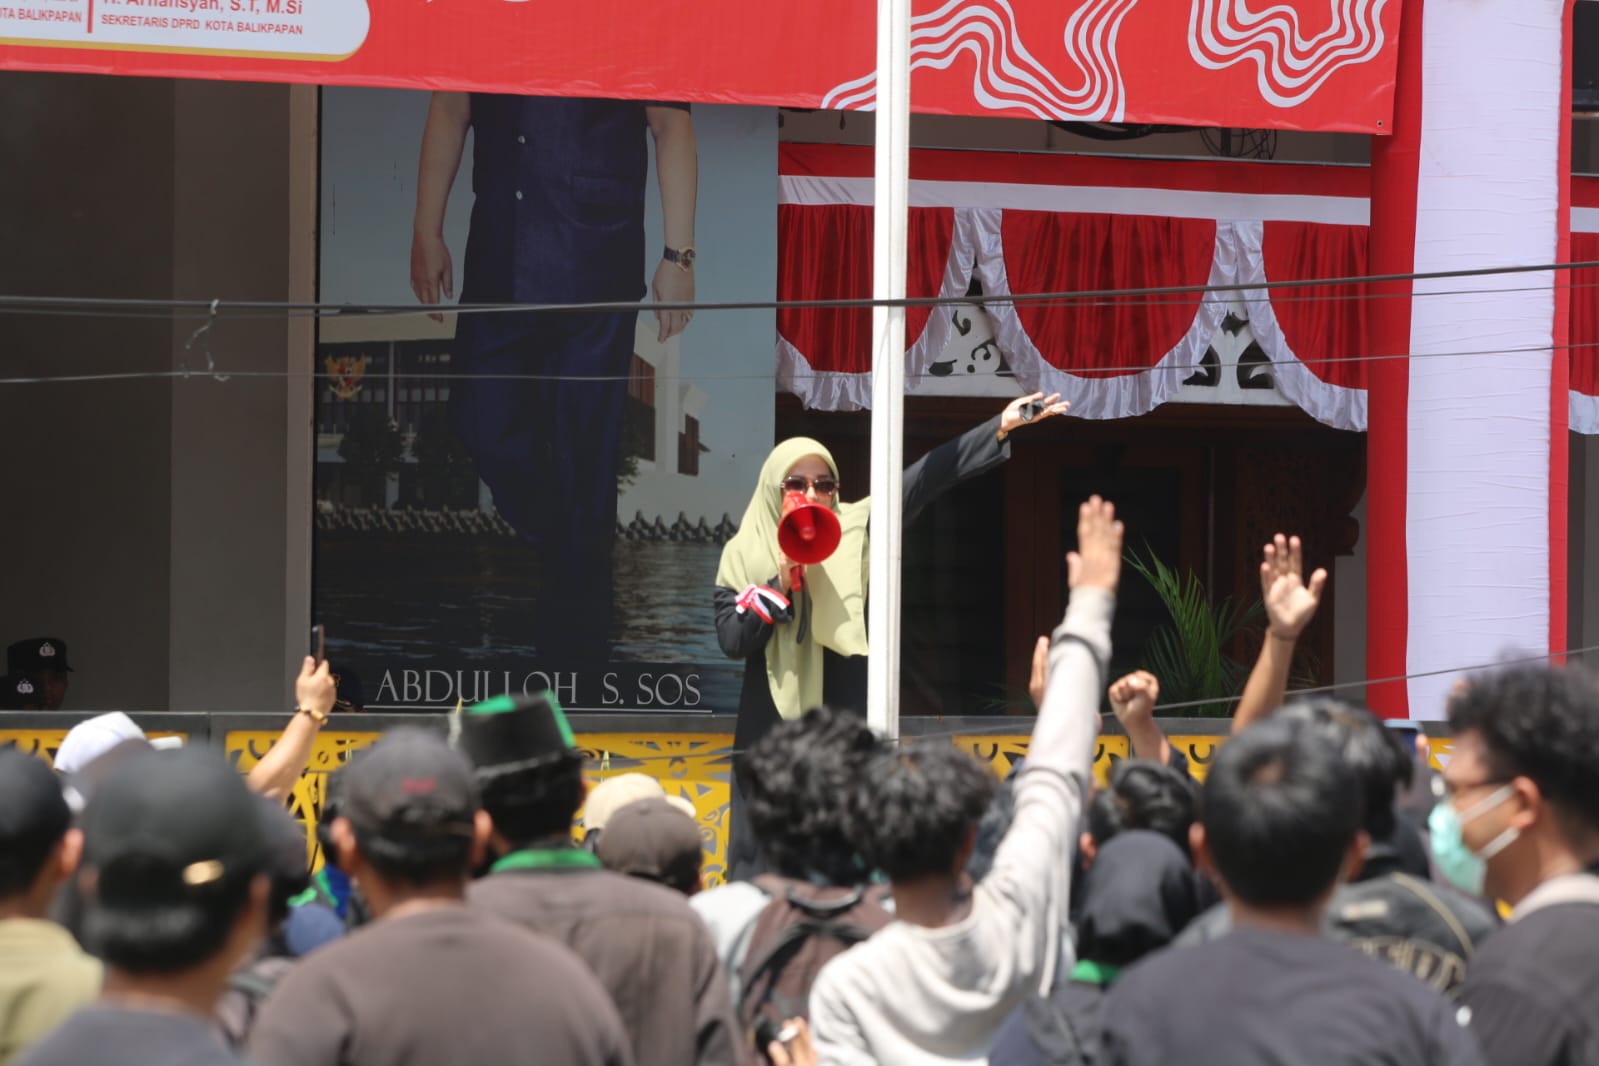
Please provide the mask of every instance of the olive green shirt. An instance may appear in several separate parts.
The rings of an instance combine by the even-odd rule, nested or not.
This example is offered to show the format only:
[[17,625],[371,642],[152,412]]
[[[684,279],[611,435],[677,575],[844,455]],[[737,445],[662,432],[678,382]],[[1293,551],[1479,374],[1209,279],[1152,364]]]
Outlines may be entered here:
[[54,922],[19,918],[0,920],[0,1066],[8,1066],[26,1050],[50,1034],[73,1013],[92,1002],[98,995],[102,984],[102,964],[83,952],[69,932]]

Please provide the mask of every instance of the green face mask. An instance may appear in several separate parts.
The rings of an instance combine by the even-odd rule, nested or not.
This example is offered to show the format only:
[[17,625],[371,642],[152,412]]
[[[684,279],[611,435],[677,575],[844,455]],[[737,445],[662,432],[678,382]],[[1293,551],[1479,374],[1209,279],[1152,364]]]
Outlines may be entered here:
[[1519,838],[1519,830],[1508,828],[1487,845],[1481,852],[1473,852],[1464,842],[1462,829],[1465,825],[1505,802],[1514,792],[1513,786],[1506,784],[1464,812],[1458,812],[1447,798],[1440,800],[1429,815],[1428,824],[1431,854],[1438,871],[1449,884],[1471,896],[1482,896],[1487,862]]

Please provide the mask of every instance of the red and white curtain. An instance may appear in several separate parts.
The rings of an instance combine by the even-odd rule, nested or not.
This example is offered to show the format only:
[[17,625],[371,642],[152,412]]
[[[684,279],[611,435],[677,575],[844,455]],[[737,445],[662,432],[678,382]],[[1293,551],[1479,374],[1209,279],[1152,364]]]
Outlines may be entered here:
[[[1569,270],[1564,277],[1557,277],[1556,285],[1570,285],[1568,345],[1570,376],[1569,429],[1585,434],[1599,434],[1599,269]],[[1569,255],[1571,262],[1599,262],[1599,178],[1573,178],[1571,192],[1572,202],[1571,239]]]
[[[908,296],[961,298],[975,277],[990,297],[1159,289],[1365,275],[1368,207],[1365,169],[1232,162],[1184,162],[971,152],[913,152]],[[1119,418],[1144,414],[1167,400],[1198,367],[1230,307],[1242,302],[1283,395],[1328,425],[1351,430],[1365,429],[1364,306],[1361,285],[1215,293],[1185,292],[988,304],[999,343],[1023,388],[1062,393],[1080,418]],[[780,161],[779,295],[782,300],[870,297],[872,152],[852,147],[787,145]],[[778,319],[779,384],[814,408],[849,411],[870,405],[870,313],[862,310],[784,309]],[[907,375],[924,375],[949,340],[950,316],[912,308],[907,323]]]

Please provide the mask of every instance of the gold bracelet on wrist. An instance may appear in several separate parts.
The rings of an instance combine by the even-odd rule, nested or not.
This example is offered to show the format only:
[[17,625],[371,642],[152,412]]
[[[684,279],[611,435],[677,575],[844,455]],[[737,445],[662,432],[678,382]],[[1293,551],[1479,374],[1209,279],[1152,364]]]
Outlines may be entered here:
[[319,727],[324,726],[329,722],[329,715],[313,707],[298,707],[294,710],[297,715],[302,714],[309,716]]

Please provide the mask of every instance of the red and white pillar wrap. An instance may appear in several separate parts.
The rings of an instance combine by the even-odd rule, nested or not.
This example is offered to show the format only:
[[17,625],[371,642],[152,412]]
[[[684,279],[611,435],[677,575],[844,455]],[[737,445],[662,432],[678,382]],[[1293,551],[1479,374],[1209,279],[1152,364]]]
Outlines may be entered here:
[[[1371,313],[1371,354],[1380,357],[1369,367],[1368,552],[1368,678],[1409,678],[1369,687],[1368,702],[1387,718],[1440,719],[1458,668],[1494,662],[1510,653],[1558,652],[1565,648],[1568,374],[1566,273],[1542,272],[1422,281],[1379,288]],[[1384,275],[1565,262],[1569,245],[1570,33],[1572,0],[1404,0],[1394,135],[1375,139],[1370,270]]]

